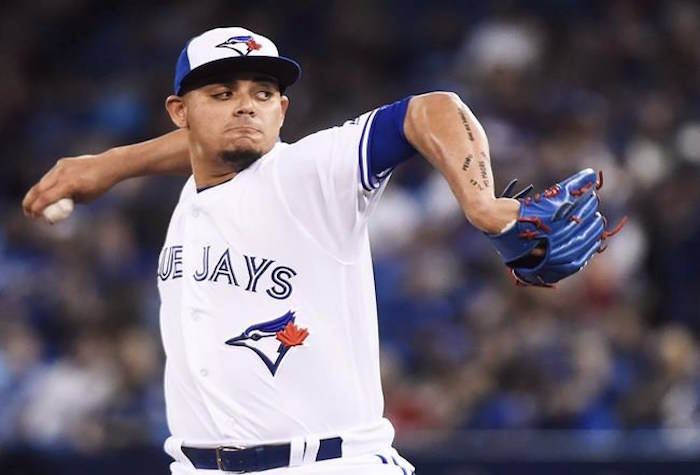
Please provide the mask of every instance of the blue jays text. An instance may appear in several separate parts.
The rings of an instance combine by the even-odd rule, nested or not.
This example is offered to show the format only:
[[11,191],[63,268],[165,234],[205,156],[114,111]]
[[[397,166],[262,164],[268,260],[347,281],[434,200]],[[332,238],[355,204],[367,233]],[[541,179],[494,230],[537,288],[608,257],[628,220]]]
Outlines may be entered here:
[[[221,252],[212,252],[211,246],[203,246],[201,253],[201,264],[191,276],[196,282],[221,282],[251,292],[258,292],[258,286],[262,277],[265,284],[264,292],[272,298],[282,300],[290,296],[293,290],[291,279],[298,274],[294,269],[288,266],[280,265],[273,266],[275,260],[244,255],[245,273],[235,271],[232,261],[231,254],[228,248]],[[158,276],[161,281],[183,277],[182,245],[164,246],[159,258]],[[243,275],[247,276],[242,281],[239,277]]]

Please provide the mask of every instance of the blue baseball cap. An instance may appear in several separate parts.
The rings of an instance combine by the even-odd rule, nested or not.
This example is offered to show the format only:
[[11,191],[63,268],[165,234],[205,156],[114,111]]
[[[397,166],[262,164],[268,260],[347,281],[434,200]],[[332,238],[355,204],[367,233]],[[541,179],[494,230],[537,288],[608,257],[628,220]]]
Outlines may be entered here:
[[179,56],[176,66],[174,85],[175,95],[181,95],[188,90],[205,85],[208,79],[220,78],[222,74],[237,72],[250,72],[266,74],[276,79],[282,91],[299,79],[301,72],[299,64],[292,59],[280,56],[274,43],[267,38],[241,27],[226,27],[209,30],[189,40]]

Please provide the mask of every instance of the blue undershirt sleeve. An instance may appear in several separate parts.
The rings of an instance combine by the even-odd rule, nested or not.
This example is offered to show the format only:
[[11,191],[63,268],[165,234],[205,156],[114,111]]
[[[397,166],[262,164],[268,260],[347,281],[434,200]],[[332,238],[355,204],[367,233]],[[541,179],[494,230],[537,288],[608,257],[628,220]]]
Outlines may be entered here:
[[407,109],[411,96],[377,109],[375,113],[368,133],[366,162],[369,173],[369,182],[370,188],[376,188],[381,180],[389,174],[394,167],[418,153],[413,146],[407,140],[404,133],[404,122]]

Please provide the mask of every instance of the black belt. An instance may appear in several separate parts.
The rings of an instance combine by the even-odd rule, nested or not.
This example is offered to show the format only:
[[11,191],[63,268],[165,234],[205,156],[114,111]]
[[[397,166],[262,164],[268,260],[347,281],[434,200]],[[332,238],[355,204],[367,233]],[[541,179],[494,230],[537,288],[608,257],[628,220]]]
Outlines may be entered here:
[[[199,448],[182,446],[182,451],[197,469],[221,470],[225,472],[244,473],[261,471],[289,466],[291,449],[291,443],[264,445],[243,448],[222,446],[215,448]],[[315,461],[337,458],[342,457],[342,441],[340,437],[321,439]]]

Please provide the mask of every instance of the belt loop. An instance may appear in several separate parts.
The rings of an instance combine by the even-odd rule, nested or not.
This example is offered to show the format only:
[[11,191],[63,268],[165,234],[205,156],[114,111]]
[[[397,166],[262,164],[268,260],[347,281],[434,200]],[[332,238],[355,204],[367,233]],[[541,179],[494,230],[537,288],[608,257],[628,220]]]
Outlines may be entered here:
[[222,447],[218,445],[215,450],[216,460],[217,470],[219,471],[223,471],[224,469],[222,460],[221,451]]
[[307,464],[315,462],[316,460],[320,444],[320,441],[318,437],[308,436],[310,437],[306,437],[306,449],[304,453],[303,460],[303,464]]
[[304,438],[300,437],[296,437],[291,439],[290,444],[290,456],[289,465],[290,467],[299,466],[304,463],[304,455],[306,444]]
[[183,451],[181,446],[184,445],[184,439],[172,436],[169,436],[164,443],[164,448],[165,452],[169,455],[176,461],[182,463],[191,468],[195,468],[191,461]]

